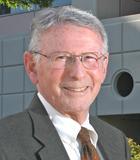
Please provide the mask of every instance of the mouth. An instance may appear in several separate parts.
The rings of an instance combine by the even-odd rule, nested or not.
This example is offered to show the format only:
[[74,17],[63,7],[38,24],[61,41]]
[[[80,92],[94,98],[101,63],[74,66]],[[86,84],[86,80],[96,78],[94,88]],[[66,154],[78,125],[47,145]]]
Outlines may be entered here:
[[78,93],[84,92],[90,87],[88,86],[84,87],[77,87],[79,88],[75,87],[77,88],[71,87],[64,87],[64,89],[71,92]]

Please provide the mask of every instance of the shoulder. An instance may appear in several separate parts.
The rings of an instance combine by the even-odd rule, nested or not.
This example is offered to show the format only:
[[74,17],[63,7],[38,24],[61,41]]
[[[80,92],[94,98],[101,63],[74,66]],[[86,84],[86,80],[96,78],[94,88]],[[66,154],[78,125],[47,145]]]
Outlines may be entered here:
[[102,120],[100,118],[91,116],[90,119],[90,121],[93,126],[94,128],[95,126],[95,129],[99,132],[101,132],[105,134],[106,133],[107,135],[110,131],[111,133],[117,135],[115,134],[122,135],[123,133],[123,132],[117,128]]
[[22,134],[22,132],[28,130],[29,127],[30,129],[31,125],[31,121],[29,115],[27,111],[25,111],[23,112],[9,116],[0,120],[0,140],[6,137],[6,136],[10,137],[8,136],[14,136],[20,134]]
[[17,159],[21,159],[19,158],[23,157],[26,159],[31,159],[33,158],[29,158],[38,145],[41,146],[34,140],[33,135],[33,128],[32,121],[28,112],[28,110],[25,111],[11,116],[9,116],[0,120],[0,160],[3,159],[3,160],[8,159],[8,160],[13,159],[11,160]]
[[123,132],[119,129],[100,119],[96,117],[92,117],[91,119],[91,123],[95,129],[99,137],[99,139],[103,140],[106,144],[110,145],[112,142],[113,139],[119,147],[119,145],[121,146],[125,145],[127,142],[126,143],[127,139],[127,138]]
[[93,126],[95,129],[98,135],[99,139],[101,145],[105,148],[107,155],[109,155],[113,158],[110,159],[116,159],[113,157],[118,157],[119,154],[121,156],[120,160],[123,156],[124,158],[122,159],[130,159],[130,147],[129,149],[127,138],[123,132],[117,128],[100,119],[96,117],[90,117],[90,121]]

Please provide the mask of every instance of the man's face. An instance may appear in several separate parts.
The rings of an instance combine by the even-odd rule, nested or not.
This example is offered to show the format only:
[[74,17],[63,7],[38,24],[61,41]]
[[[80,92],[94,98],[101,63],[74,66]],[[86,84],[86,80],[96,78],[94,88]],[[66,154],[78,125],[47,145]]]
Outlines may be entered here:
[[[38,62],[35,66],[34,76],[31,77],[29,73],[29,75],[33,83],[35,83],[39,92],[43,95],[46,100],[61,113],[69,116],[82,113],[87,113],[91,104],[95,99],[100,89],[101,85],[104,80],[106,73],[107,64],[108,58],[104,61],[100,63],[102,63],[98,69],[92,68],[94,69],[86,69],[83,65],[81,61],[77,58],[72,65],[66,68],[60,69],[53,68],[46,57],[41,56]],[[102,43],[100,36],[96,33],[87,28],[77,26],[70,24],[66,24],[64,25],[60,25],[52,27],[42,34],[40,45],[42,54],[49,55],[54,52],[59,51],[67,51],[75,55],[79,55],[86,52],[98,52],[100,57],[103,48]]]

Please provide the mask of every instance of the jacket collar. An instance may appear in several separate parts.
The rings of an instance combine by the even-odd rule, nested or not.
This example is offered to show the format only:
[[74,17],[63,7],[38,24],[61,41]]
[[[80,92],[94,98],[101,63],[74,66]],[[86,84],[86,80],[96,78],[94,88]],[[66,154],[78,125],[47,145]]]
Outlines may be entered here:
[[41,160],[51,159],[60,160],[69,160],[69,158],[63,145],[56,130],[51,121],[47,113],[42,104],[36,94],[33,99],[29,108],[28,112],[32,121],[33,131],[33,137],[37,142],[41,144],[41,148],[38,148],[38,150],[36,154],[38,156],[42,159]]

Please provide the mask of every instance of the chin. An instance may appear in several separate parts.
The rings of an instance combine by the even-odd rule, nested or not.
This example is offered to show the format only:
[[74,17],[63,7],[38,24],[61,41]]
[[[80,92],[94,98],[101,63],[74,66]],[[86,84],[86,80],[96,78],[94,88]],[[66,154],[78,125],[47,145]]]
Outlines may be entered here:
[[81,112],[85,111],[84,112],[89,110],[89,105],[87,106],[84,105],[84,107],[82,103],[82,105],[79,105],[67,106],[67,111],[70,112],[77,113],[75,112],[80,112],[83,111]]

